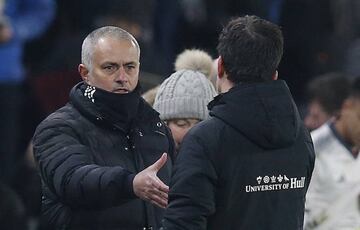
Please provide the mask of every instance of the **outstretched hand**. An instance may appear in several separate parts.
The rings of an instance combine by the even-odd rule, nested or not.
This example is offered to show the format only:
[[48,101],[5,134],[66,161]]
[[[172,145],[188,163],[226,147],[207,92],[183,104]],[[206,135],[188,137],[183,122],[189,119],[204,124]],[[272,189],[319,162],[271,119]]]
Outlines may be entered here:
[[169,187],[162,182],[157,176],[157,172],[163,167],[167,160],[167,154],[163,152],[163,155],[153,164],[147,168],[140,172],[134,177],[133,184],[134,193],[140,198],[149,202],[162,208],[166,208],[168,201],[168,197]]

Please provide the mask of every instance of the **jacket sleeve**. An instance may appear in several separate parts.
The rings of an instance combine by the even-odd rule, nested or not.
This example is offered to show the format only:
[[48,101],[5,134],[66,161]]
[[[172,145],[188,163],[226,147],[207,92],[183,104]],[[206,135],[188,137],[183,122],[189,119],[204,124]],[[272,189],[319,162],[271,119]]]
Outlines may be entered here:
[[201,141],[191,134],[186,136],[182,144],[181,149],[176,159],[173,174],[170,185],[169,200],[169,205],[165,212],[164,218],[162,222],[163,226],[163,229],[169,229],[173,230],[180,229],[207,229],[207,218],[215,212],[215,198],[217,175],[211,161],[208,157],[205,146]]
[[35,38],[43,33],[52,21],[55,15],[56,4],[54,0],[27,0],[23,1],[9,1],[9,11],[16,12],[10,15],[10,23],[14,32],[15,38],[22,40],[26,40]]
[[121,167],[104,167],[94,164],[92,157],[91,150],[86,146],[80,143],[79,139],[71,126],[61,119],[52,119],[52,120],[41,123],[37,129],[33,139],[35,159],[43,182],[62,202],[72,207],[101,208],[115,206],[124,201],[135,197],[132,184],[135,175]]

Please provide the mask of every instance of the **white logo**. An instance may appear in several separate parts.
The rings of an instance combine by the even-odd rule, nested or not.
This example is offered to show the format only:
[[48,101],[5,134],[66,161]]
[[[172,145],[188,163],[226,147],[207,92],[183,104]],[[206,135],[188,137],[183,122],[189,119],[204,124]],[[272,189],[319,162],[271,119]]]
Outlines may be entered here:
[[90,99],[93,104],[95,101],[93,96],[96,90],[96,88],[92,86],[89,86],[89,84],[85,90],[84,95],[84,96],[89,98]]
[[259,185],[261,183],[262,177],[260,176],[256,178],[256,179]]
[[294,177],[290,177],[290,178],[286,175],[280,175],[276,176],[274,175],[270,176],[267,175],[263,176],[259,176],[255,178],[255,185],[246,185],[244,190],[248,193],[256,192],[273,191],[283,190],[294,189],[300,189],[305,187],[305,177],[299,177],[301,178]]
[[275,183],[276,181],[276,176],[272,176],[271,179],[271,183]]
[[269,176],[265,176],[263,180],[265,184],[266,182],[266,184],[269,183],[270,179]]

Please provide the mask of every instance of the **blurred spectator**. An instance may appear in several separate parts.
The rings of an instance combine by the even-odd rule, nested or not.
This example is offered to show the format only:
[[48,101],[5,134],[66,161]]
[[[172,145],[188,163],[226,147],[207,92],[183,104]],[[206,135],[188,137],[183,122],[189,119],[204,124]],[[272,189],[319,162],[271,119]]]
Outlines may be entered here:
[[[206,51],[215,56],[217,50],[215,50],[218,34],[221,29],[221,23],[226,21],[231,15],[228,11],[227,7],[231,4],[232,8],[237,1],[219,1],[197,0],[176,0],[172,1],[162,0],[158,0],[155,13],[154,30],[154,42],[160,54],[165,58],[165,62],[167,74],[171,72],[173,64],[173,61],[178,53],[189,47],[197,47]],[[237,11],[236,15],[240,14],[245,11]],[[178,39],[180,35],[182,39]]]
[[330,43],[333,31],[333,18],[331,13],[329,0],[320,0],[316,1],[308,0],[287,0],[283,2],[280,20],[280,24],[283,29],[284,35],[285,52],[279,70],[283,79],[287,81],[297,104],[303,103],[305,99],[305,93],[306,84],[312,76],[318,75],[327,72],[336,70],[337,64],[330,50],[332,47]]
[[11,1],[1,1],[0,8],[0,104],[1,109],[0,114],[0,177],[4,182],[9,183],[12,179],[15,167],[16,155],[20,128],[19,123],[20,110],[23,102],[23,95],[22,86],[25,76],[25,71],[22,63],[24,43],[30,39],[36,38],[42,34],[50,23],[54,15],[54,2],[51,0],[13,0]]
[[26,220],[29,226],[29,230],[35,230],[38,226],[41,208],[41,182],[35,163],[33,153],[33,146],[30,142],[22,159],[19,159],[18,168],[16,171],[15,177],[12,183],[12,187],[19,196],[22,202],[25,209],[24,212]]
[[[216,77],[214,81],[214,76],[217,71],[214,66],[214,62],[210,55],[206,52],[202,50],[198,49],[186,49],[179,54],[176,58],[174,65],[175,71],[184,70],[188,70],[197,71],[205,75],[205,77],[209,79],[215,86]],[[159,88],[159,84],[144,93],[142,96],[149,104],[153,105],[155,100],[156,93]]]
[[359,66],[360,60],[360,35],[359,38],[353,41],[349,46],[348,50],[346,51],[345,62],[345,70],[351,77],[352,78],[360,73],[360,64]]
[[161,85],[158,85],[148,90],[143,94],[142,95],[143,99],[152,106],[153,106],[157,92],[160,86]]
[[339,115],[336,120],[330,121],[311,133],[317,158],[315,164],[313,175],[306,198],[306,210],[305,217],[306,229],[327,230],[352,229],[360,229],[360,211],[359,207],[360,183],[360,162],[358,157],[360,145],[360,78],[357,78],[351,88],[349,95],[342,104]]
[[20,199],[16,193],[12,189],[6,185],[0,182],[0,229],[7,230],[23,230],[27,229],[26,226],[25,212],[24,207]]
[[307,88],[308,104],[307,109],[307,113],[304,119],[305,125],[310,131],[319,127],[332,117],[337,116],[341,108],[343,102],[348,95],[350,87],[350,81],[344,73],[338,73],[335,72],[322,75],[316,77],[308,83]]
[[[357,47],[359,42],[357,41],[360,37],[360,1],[356,0],[345,0],[341,1],[335,0],[328,0],[330,3],[333,22],[333,33],[331,37],[331,49],[333,53],[337,60],[339,68],[342,70],[347,68],[354,63],[350,60],[347,60],[347,56],[349,52],[352,53],[359,52]],[[355,77],[360,73],[358,72],[352,73]]]
[[[211,56],[207,52],[200,49],[187,49],[180,53],[177,57],[175,63],[175,71],[177,71],[183,69],[198,71],[202,73],[211,81],[213,76],[217,74],[217,70],[214,67],[213,60]],[[211,82],[215,85],[215,80]]]
[[174,73],[161,84],[156,96],[153,108],[160,113],[160,118],[165,121],[172,132],[173,138],[174,138],[177,150],[178,150],[185,134],[197,123],[205,119],[209,116],[208,113],[207,104],[216,96],[216,92],[212,84],[205,76],[205,75],[198,71],[182,69]]

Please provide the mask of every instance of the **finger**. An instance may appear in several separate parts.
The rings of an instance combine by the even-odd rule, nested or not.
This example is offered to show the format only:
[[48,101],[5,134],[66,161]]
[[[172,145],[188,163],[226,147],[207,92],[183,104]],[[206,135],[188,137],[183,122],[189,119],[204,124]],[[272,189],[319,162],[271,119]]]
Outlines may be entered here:
[[168,186],[165,184],[159,179],[158,179],[157,183],[156,188],[161,191],[167,193],[169,192],[169,186]]
[[168,194],[169,193],[165,192],[159,190],[155,192],[157,193],[157,194],[160,198],[168,200]]
[[152,194],[148,197],[150,198],[150,202],[162,208],[165,208],[166,207],[168,203],[168,199],[162,197],[157,194]]
[[[154,176],[151,187],[149,191],[151,191],[148,193],[152,193],[157,194],[167,199],[167,195],[169,191],[169,186],[165,185],[159,178],[155,177]],[[160,195],[163,194],[165,195]]]
[[156,172],[160,170],[163,167],[167,160],[167,153],[163,153],[161,157],[152,165],[150,167],[154,169]]
[[151,201],[150,203],[163,209],[164,209],[168,206],[166,205],[165,205],[158,203],[154,201]]

